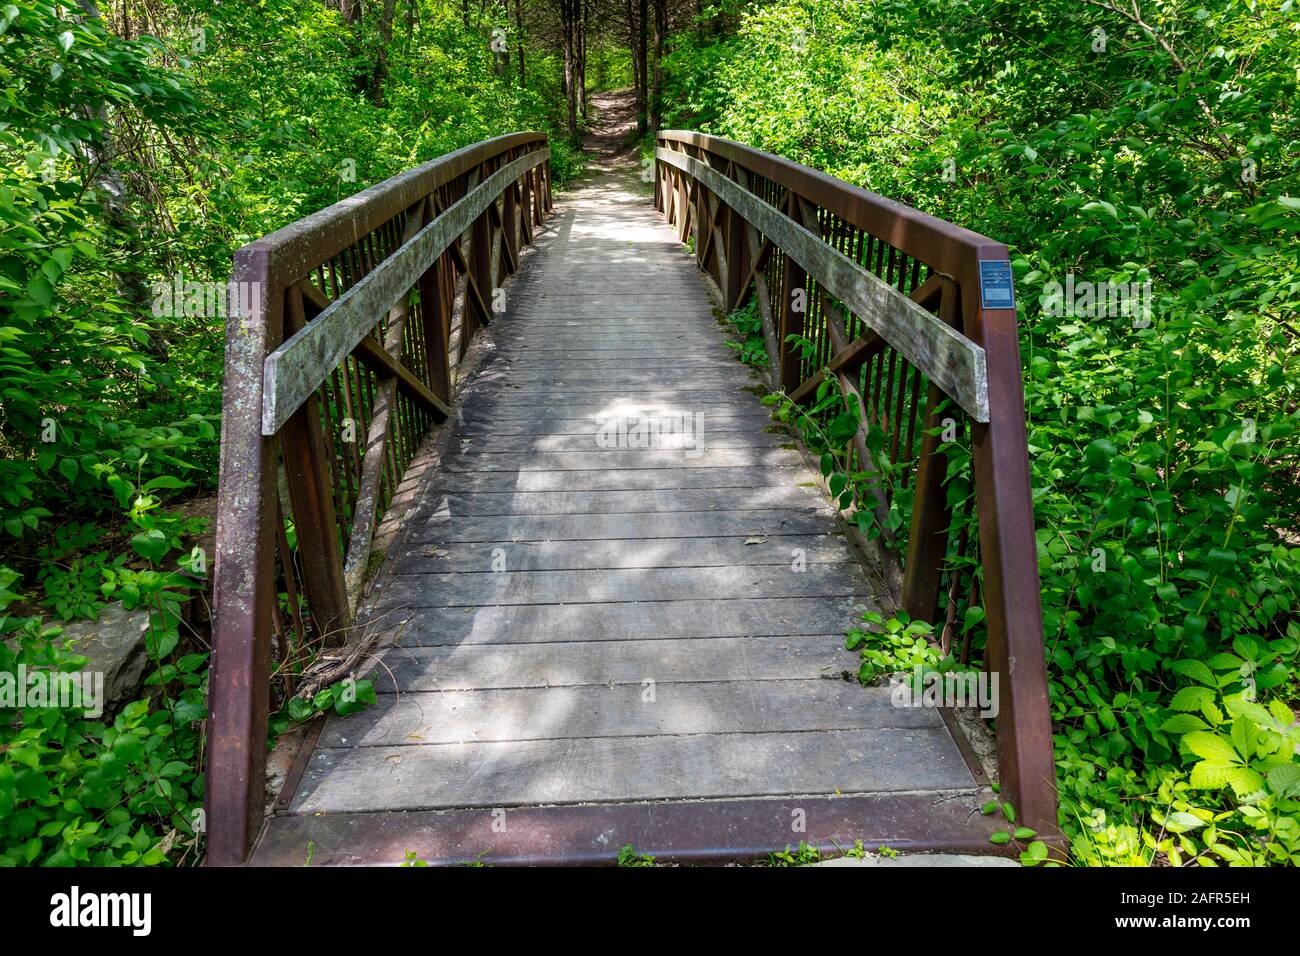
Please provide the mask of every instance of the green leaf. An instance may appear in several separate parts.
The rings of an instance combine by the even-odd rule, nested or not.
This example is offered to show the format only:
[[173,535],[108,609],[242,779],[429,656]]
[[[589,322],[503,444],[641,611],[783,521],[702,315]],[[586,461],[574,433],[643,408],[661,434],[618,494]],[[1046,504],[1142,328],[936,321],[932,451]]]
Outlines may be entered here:
[[1169,814],[1166,818],[1164,825],[1167,830],[1174,833],[1183,833],[1204,826],[1207,822],[1193,814],[1180,811]]
[[160,562],[169,549],[166,535],[159,528],[137,533],[131,539],[132,546],[139,555],[156,564]]
[[[1204,721],[1192,714],[1180,714],[1169,717],[1159,728],[1163,731],[1175,734],[1181,734],[1208,729]],[[1199,691],[1204,689],[1198,688],[1188,688],[1185,690],[1194,690]],[[1188,709],[1199,709],[1199,703],[1196,708],[1185,708]]]
[[1203,661],[1190,659],[1184,659],[1173,662],[1172,668],[1175,672],[1193,679],[1211,688],[1218,688],[1218,682],[1213,673]]
[[1217,734],[1209,732],[1194,732],[1186,735],[1182,738],[1182,742],[1185,747],[1198,757],[1218,763],[1238,763],[1240,758],[1237,752],[1226,739]]
[[70,482],[75,482],[80,470],[77,460],[71,457],[66,457],[59,460],[58,465],[58,470],[60,474]]
[[1049,851],[1047,845],[1041,841],[1033,841],[1020,856],[1022,865],[1029,866],[1036,865],[1048,859]]

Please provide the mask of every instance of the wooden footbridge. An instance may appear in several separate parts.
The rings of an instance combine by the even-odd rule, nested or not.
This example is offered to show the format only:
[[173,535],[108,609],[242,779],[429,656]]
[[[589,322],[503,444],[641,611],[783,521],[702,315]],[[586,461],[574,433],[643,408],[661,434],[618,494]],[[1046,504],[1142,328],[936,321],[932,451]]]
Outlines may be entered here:
[[[239,250],[231,301],[253,304],[228,318],[206,810],[209,864],[398,863],[409,852],[431,862],[611,862],[626,843],[664,859],[728,861],[799,843],[989,852],[991,823],[977,811],[991,784],[963,724],[949,709],[894,707],[889,687],[861,687],[843,637],[868,608],[930,621],[944,647],[976,647],[998,686],[995,769],[1022,822],[1046,834],[1055,826],[1055,799],[1020,367],[1006,247],[781,158],[702,134],[659,134],[652,192],[632,168],[589,178],[553,206],[546,137],[524,132],[477,144],[407,172]],[[267,738],[271,704],[322,679],[304,666],[313,651],[337,672],[373,680],[379,700],[359,713],[314,720],[279,786],[267,792]],[[856,402],[863,424],[840,449],[873,490],[867,521],[832,505],[816,459],[758,398],[771,387],[823,420]],[[770,380],[737,361],[717,316],[756,302],[771,362]]]

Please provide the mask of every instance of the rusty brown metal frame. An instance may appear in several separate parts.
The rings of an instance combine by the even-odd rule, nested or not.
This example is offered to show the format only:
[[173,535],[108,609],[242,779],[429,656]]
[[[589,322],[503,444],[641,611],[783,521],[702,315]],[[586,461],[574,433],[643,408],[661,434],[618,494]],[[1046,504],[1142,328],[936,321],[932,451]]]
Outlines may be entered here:
[[[516,156],[548,147],[545,133],[522,131],[472,145],[398,175],[239,249],[235,254],[226,335],[222,436],[214,580],[213,639],[206,789],[207,864],[228,865],[243,862],[263,820],[272,635],[278,615],[276,561],[281,447],[299,547],[304,594],[318,630],[342,632],[351,620],[340,539],[340,494],[326,462],[335,454],[332,436],[323,428],[316,396],[309,398],[275,435],[262,435],[264,366],[266,357],[321,310],[323,294],[311,285],[324,266],[345,255],[360,273],[375,267],[373,240],[403,215],[437,217],[451,185],[484,178]],[[498,265],[487,260],[495,237],[509,232],[500,264],[502,274],[517,265],[516,231],[527,241],[552,207],[550,164],[543,162],[503,188],[502,210],[493,202],[468,230],[467,252],[456,241],[412,287],[420,295],[420,347],[403,359],[399,330],[386,341],[368,335],[353,354],[377,375],[385,416],[398,389],[435,417],[450,400],[447,346],[457,276],[466,279],[460,348],[478,325],[489,320],[486,304]],[[397,458],[382,452],[371,457],[378,467]],[[241,308],[241,288],[251,291],[251,309]],[[383,483],[370,474],[367,489]],[[389,315],[375,315],[377,329]]]
[[[891,251],[929,268],[929,278],[910,295],[914,300],[939,303],[939,316],[984,350],[987,370],[988,422],[970,421],[984,603],[988,632],[987,667],[999,675],[1001,706],[997,721],[999,769],[1003,794],[1016,806],[1021,823],[1051,837],[1057,833],[1056,791],[1026,433],[1023,385],[1015,311],[982,308],[980,263],[1008,261],[1006,245],[817,171],[745,145],[692,131],[660,131],[656,145],[692,156],[751,192],[750,177],[758,177],[782,189],[779,206],[787,217],[815,232],[821,227],[808,218],[819,211],[860,231]],[[694,233],[698,265],[713,276],[729,311],[744,303],[753,282],[760,281],[774,247],[771,240],[677,165],[657,160],[655,205],[684,239]],[[902,605],[915,617],[933,620],[938,610],[940,570],[947,548],[948,516],[943,485],[946,466],[931,437],[923,435]],[[782,330],[775,343],[768,337],[783,388],[804,397],[816,391],[811,375],[802,377],[783,337],[804,319],[798,314],[763,316]],[[865,330],[851,342],[836,341],[823,367],[835,374],[882,354]],[[783,265],[784,287],[804,282],[802,269],[787,257]],[[934,408],[944,396],[931,385],[927,425],[937,424]]]

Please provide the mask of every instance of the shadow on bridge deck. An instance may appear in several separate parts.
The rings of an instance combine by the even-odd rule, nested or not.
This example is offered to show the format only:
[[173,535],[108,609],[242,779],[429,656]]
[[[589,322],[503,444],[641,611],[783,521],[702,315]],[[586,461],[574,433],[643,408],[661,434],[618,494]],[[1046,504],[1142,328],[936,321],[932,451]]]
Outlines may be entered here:
[[[386,649],[372,672],[380,702],[359,715],[329,719],[253,854],[253,864],[394,863],[410,851],[431,862],[610,862],[625,843],[668,860],[729,860],[798,844],[988,851],[975,776],[937,711],[891,707],[888,689],[864,689],[851,679],[859,661],[844,648],[843,632],[875,603],[867,574],[844,539],[814,474],[749,389],[757,383],[725,346],[704,278],[628,172],[603,173],[565,196],[549,229],[508,291],[509,310],[474,346],[476,367],[458,398],[458,413],[412,486],[419,491],[364,610]],[[667,432],[649,449],[609,425],[658,423]]]

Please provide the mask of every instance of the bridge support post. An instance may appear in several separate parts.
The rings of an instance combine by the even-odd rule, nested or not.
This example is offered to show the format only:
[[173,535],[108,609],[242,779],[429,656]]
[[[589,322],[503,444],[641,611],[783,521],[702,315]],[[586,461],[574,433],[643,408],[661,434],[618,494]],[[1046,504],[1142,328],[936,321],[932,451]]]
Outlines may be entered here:
[[465,317],[470,320],[462,331],[462,352],[478,327],[491,323],[491,317],[486,310],[492,299],[491,229],[489,215],[486,211],[474,223],[471,230],[469,261],[469,278],[474,284],[478,292],[478,296],[467,295]]
[[[299,545],[298,555],[303,564],[303,584],[316,628],[325,646],[336,647],[345,643],[349,613],[337,519],[317,399],[313,394],[291,417],[281,430],[284,465]],[[307,315],[300,287],[292,287],[287,293],[289,299],[286,331],[290,336],[306,325]]]
[[[207,865],[233,865],[243,862],[263,817],[272,617],[277,612],[275,565],[276,442],[262,435],[263,364],[268,353],[282,341],[284,294],[268,285],[266,252],[247,248],[236,253],[232,270],[230,306],[227,311],[222,433],[214,569],[213,653],[210,677],[205,808]],[[255,289],[254,315],[243,315],[236,289]]]
[[745,223],[743,217],[728,205],[726,209],[722,234],[727,267],[724,294],[724,307],[727,312],[732,312],[738,307],[744,292],[743,283],[749,263],[749,256],[745,233]]
[[[936,385],[930,384],[927,389],[924,423],[919,453],[902,591],[902,609],[912,619],[934,624],[938,621],[938,600],[942,568],[946,555],[951,517],[944,486],[947,469],[947,456],[936,452],[942,438],[937,432],[944,427],[943,417],[936,409],[944,397]],[[950,326],[959,327],[959,303],[957,291],[950,279],[941,286],[939,315]]]
[[[1059,839],[1051,720],[1045,664],[1042,617],[1030,481],[1026,454],[1027,437],[1015,310],[982,310],[978,273],[962,276],[964,334],[986,350],[989,422],[970,424],[983,579],[982,590],[988,630],[987,666],[1000,675],[997,735],[1002,790],[1018,812],[1020,822],[1046,839]],[[1006,260],[1006,249],[999,247],[997,257]]]
[[518,204],[516,191],[518,183],[511,183],[504,192],[502,215],[502,241],[508,251],[507,261],[512,264],[518,261],[519,241],[518,236],[519,223]]
[[[801,367],[801,353],[797,346],[787,341],[788,335],[802,336],[804,332],[804,319],[806,314],[807,278],[805,271],[787,252],[784,256],[778,343],[780,351],[780,378],[782,389],[788,394],[793,393],[802,382]],[[801,218],[796,206],[792,205],[790,215],[794,221],[799,222]]]

